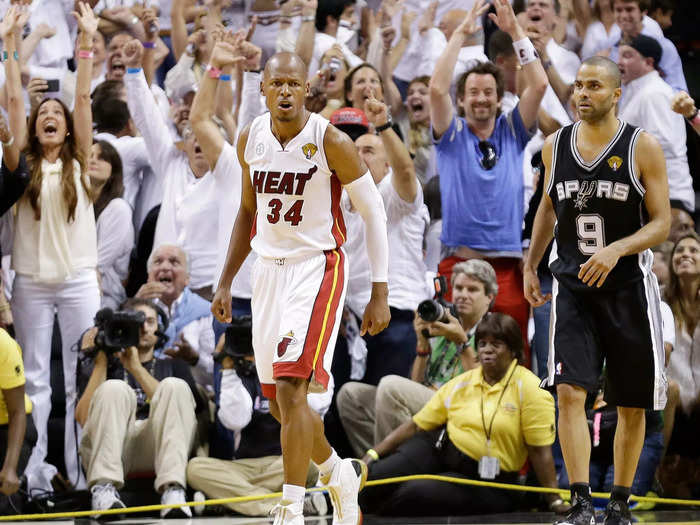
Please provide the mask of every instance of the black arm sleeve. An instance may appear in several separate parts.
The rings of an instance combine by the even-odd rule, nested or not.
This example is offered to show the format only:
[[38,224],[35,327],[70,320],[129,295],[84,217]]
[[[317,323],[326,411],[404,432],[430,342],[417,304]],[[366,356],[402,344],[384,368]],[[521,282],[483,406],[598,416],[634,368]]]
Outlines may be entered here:
[[27,165],[25,156],[22,154],[19,159],[19,163],[17,167],[14,171],[10,171],[3,160],[0,169],[0,215],[4,214],[23,194],[28,185],[30,178],[30,174]]

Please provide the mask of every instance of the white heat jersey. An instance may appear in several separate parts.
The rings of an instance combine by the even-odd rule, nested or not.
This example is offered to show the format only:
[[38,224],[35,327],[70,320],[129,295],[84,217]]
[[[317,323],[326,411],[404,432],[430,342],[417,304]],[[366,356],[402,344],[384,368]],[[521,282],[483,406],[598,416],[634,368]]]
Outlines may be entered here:
[[266,258],[295,258],[312,256],[324,251],[336,249],[344,243],[346,236],[345,227],[340,205],[342,186],[337,176],[329,169],[323,145],[324,137],[329,121],[317,114],[311,113],[305,127],[283,148],[271,130],[271,118],[269,112],[256,118],[251,125],[243,159],[249,164],[251,180],[257,201],[257,211],[251,234],[251,248],[260,256]]

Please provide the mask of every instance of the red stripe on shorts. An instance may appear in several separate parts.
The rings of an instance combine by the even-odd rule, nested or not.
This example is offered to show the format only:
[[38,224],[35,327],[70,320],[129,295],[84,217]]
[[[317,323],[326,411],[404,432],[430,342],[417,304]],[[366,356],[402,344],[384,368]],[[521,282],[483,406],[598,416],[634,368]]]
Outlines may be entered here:
[[341,250],[324,251],[326,261],[323,278],[314,303],[301,356],[296,362],[280,362],[273,365],[274,377],[299,377],[310,378],[312,371],[317,372],[316,381],[326,387],[329,378],[327,373],[323,370],[323,360],[328,342],[336,326],[336,316],[343,290],[344,282],[344,264],[345,256]]
[[256,214],[254,216],[250,234],[250,240],[251,240],[255,237],[256,233],[257,217],[257,211]]

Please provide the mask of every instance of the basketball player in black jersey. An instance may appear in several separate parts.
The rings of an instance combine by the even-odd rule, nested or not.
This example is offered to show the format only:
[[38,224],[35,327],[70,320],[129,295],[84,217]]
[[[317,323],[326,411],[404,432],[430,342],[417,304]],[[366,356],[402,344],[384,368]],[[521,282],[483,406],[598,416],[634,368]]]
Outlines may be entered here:
[[[648,249],[666,239],[670,226],[670,209],[665,161],[660,145],[651,135],[616,118],[616,107],[620,94],[620,73],[616,64],[605,57],[593,57],[583,62],[574,85],[574,101],[581,120],[548,137],[541,154],[545,165],[545,190],[536,214],[530,250],[524,270],[525,295],[533,307],[552,299],[548,386],[557,388],[559,414],[559,437],[570,482],[573,507],[558,524],[595,525],[589,482],[590,441],[584,405],[587,392],[594,392],[605,361],[605,400],[618,408],[618,422],[614,444],[614,485],[605,515],[605,525],[626,524],[631,521],[627,503],[644,439],[646,409],[662,410],[666,401],[666,386],[659,306],[658,287],[651,269],[653,255]],[[551,238],[555,237],[549,264],[555,278],[551,297],[542,295],[536,269]]]

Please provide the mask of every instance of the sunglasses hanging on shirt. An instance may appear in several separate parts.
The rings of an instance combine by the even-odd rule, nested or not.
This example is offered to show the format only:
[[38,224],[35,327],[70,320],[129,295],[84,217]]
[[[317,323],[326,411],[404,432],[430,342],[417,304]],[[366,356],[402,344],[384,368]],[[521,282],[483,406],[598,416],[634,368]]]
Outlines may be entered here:
[[495,147],[490,141],[483,140],[478,143],[478,147],[483,157],[480,160],[480,164],[483,169],[487,171],[493,169],[496,164],[498,160],[498,156]]

